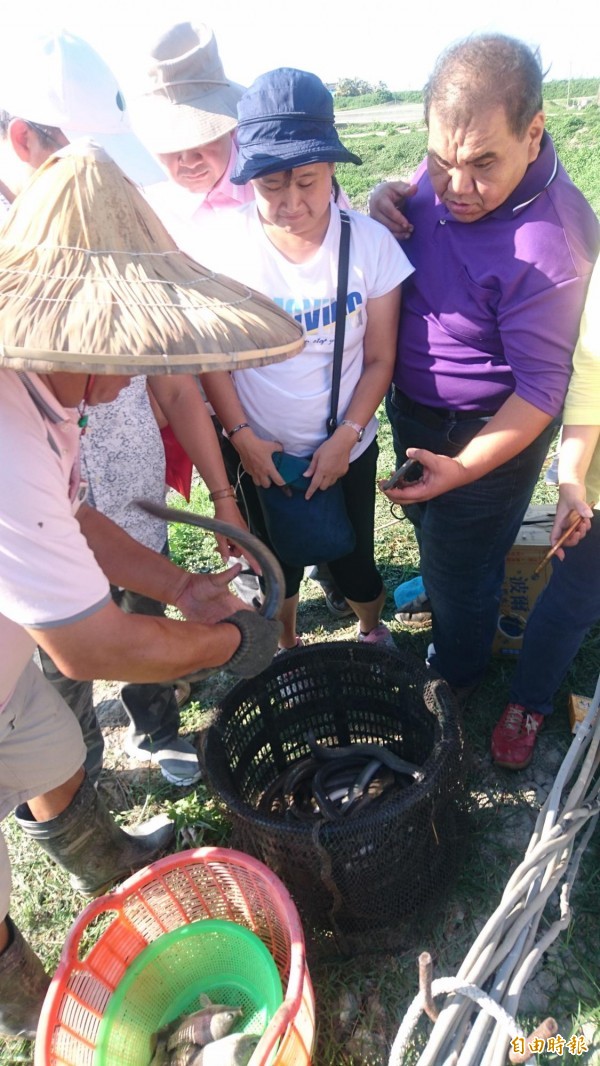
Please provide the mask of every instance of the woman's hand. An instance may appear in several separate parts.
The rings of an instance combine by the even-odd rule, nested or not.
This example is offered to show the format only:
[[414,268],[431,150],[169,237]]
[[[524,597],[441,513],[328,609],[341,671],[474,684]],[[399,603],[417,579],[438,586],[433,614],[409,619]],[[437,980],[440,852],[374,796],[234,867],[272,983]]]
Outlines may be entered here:
[[[600,425],[568,425],[563,426],[559,457],[558,479],[559,483],[559,499],[556,516],[551,535],[551,541],[554,546],[559,539],[573,523],[577,515],[581,516],[581,521],[571,535],[565,542],[566,547],[574,547],[590,530],[593,511],[586,501],[585,481],[587,472],[600,440]],[[556,553],[559,559],[564,560],[564,552],[561,546]]]
[[306,493],[306,498],[310,499],[317,490],[324,490],[329,488],[341,477],[347,473],[349,466],[349,458],[352,447],[356,440],[354,432],[350,427],[350,434],[341,434],[336,433],[322,444],[314,453],[310,464],[303,476],[311,481]]
[[[581,520],[571,535],[564,543],[565,547],[571,548],[577,545],[586,535],[591,527],[592,510],[586,502],[584,485],[579,483],[561,483],[559,501],[550,539],[553,546],[573,523],[579,514]],[[556,550],[557,557],[562,561],[565,555],[562,547]]]
[[[218,499],[214,504],[215,518],[247,532],[248,528],[241,514],[237,503],[234,497],[228,496]],[[214,534],[220,555],[225,561],[232,556],[238,556],[243,553],[252,569],[257,573],[261,573],[260,567],[254,558],[245,549],[241,549],[238,545],[221,534]]]
[[272,454],[283,450],[280,442],[274,441],[266,441],[260,438],[248,427],[236,434],[232,442],[237,450],[244,468],[251,477],[255,485],[267,488],[273,483],[280,486],[286,484],[273,463]]

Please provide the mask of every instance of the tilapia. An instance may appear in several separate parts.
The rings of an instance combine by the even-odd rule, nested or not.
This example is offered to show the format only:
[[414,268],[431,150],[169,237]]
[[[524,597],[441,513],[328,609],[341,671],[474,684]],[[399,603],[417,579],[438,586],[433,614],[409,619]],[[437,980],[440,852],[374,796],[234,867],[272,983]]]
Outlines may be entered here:
[[226,1036],[230,1031],[235,1021],[243,1015],[242,1007],[233,1007],[228,1005],[212,1003],[207,996],[201,996],[200,1001],[202,1005],[201,1009],[178,1020],[177,1026],[169,1037],[167,1045],[169,1052],[182,1045],[190,1044],[203,1046]]
[[150,1063],[150,1066],[169,1066],[170,1058],[167,1051],[167,1035],[158,1034],[156,1038],[156,1044],[153,1057]]
[[196,1045],[185,1044],[177,1048],[167,1059],[168,1066],[198,1066],[202,1061],[200,1057],[204,1050]]
[[247,1066],[259,1041],[259,1037],[251,1034],[231,1034],[200,1049],[196,1048],[197,1055],[191,1057],[184,1061],[171,1059],[171,1066]]

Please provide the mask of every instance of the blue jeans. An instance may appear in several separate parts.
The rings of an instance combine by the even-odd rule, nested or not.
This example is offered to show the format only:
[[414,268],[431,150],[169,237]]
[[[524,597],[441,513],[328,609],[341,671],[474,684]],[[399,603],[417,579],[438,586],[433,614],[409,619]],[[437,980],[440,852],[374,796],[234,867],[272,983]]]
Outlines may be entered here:
[[553,698],[590,627],[600,619],[600,516],[596,512],[590,531],[578,545],[566,551],[564,563],[554,558],[550,581],[537,600],[527,624],[515,674],[511,686],[510,701],[524,706],[527,710],[547,715],[553,711]]
[[[421,573],[432,608],[432,636],[436,653],[430,657],[431,665],[453,686],[460,687],[478,683],[484,674],[497,624],[506,555],[514,543],[532,494],[555,427],[550,426],[520,454],[473,483],[453,490],[425,503],[405,506],[405,513],[414,525],[421,556]],[[486,424],[488,417],[467,417],[465,412],[436,414],[434,409],[415,404],[392,387],[386,403],[398,464],[406,459],[406,448],[412,446],[425,448],[435,453],[455,456]]]

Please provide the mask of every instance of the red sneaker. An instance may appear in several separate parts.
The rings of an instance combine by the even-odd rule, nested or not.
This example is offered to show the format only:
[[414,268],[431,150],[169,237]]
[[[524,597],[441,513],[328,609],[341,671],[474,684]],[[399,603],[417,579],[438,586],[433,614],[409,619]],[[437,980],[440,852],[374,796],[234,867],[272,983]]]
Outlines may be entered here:
[[525,769],[531,762],[538,733],[544,721],[544,715],[534,712],[529,712],[521,704],[509,703],[504,710],[492,733],[491,746],[492,759],[499,766],[514,770]]

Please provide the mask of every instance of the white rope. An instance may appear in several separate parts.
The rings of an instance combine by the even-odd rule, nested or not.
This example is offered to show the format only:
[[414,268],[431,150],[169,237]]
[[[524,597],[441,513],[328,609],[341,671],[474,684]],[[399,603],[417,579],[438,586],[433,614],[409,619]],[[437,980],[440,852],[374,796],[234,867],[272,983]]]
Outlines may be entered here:
[[[591,706],[585,720],[579,726],[540,813],[522,862],[510,877],[499,904],[470,949],[455,978],[434,979],[431,986],[432,995],[448,995],[417,1064],[423,1066],[503,1066],[511,1038],[524,1035],[514,1020],[523,988],[549,946],[568,925],[571,917],[570,894],[583,854],[600,815],[600,783],[595,780],[600,762],[600,676]],[[414,1030],[424,1007],[424,994],[420,992],[410,1005],[392,1047],[388,1066],[401,1066]],[[538,929],[547,902],[562,881],[559,918],[538,938]],[[473,1020],[473,1001],[481,1010]],[[562,797],[569,782],[573,782],[568,796]],[[579,833],[582,839],[574,848]]]
[[[523,1032],[518,1026],[515,1021],[503,1008],[478,986],[460,981],[459,978],[439,978],[432,981],[431,990],[433,996],[444,994],[459,994],[469,998],[503,1025],[511,1037],[524,1036]],[[409,1007],[391,1050],[388,1066],[402,1066],[405,1054],[408,1049],[412,1033],[425,1007],[425,997],[420,991]]]

